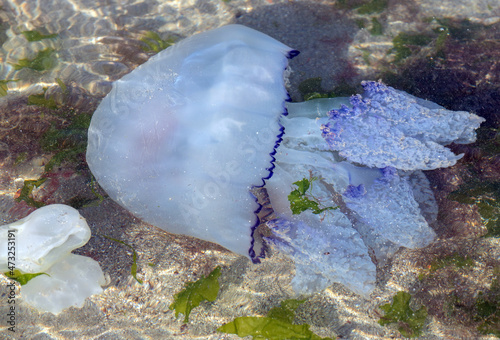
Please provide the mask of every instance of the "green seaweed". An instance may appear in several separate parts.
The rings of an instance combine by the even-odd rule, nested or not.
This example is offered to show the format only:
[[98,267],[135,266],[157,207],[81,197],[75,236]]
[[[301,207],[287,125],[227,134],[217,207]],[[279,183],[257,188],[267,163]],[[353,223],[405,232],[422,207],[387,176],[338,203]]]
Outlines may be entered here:
[[497,301],[490,301],[486,299],[485,298],[483,293],[479,291],[478,296],[476,302],[477,318],[487,318],[496,313],[498,308],[498,305]]
[[455,270],[458,269],[468,268],[474,266],[474,262],[471,258],[462,256],[458,254],[454,254],[439,258],[434,260],[425,271],[421,272],[418,277],[421,281],[425,279],[437,271],[443,268],[450,267]]
[[170,38],[165,40],[160,37],[158,33],[152,31],[148,31],[139,39],[146,45],[141,48],[146,52],[155,52],[157,53],[167,48],[175,43],[174,39]]
[[469,41],[475,37],[477,33],[484,29],[484,26],[480,24],[474,23],[467,19],[460,20],[456,20],[449,18],[439,18],[435,20],[442,26],[437,30],[449,32],[449,35],[455,39],[462,41]]
[[35,187],[37,188],[41,186],[47,179],[46,177],[43,177],[36,180],[25,180],[24,183],[23,187],[21,188],[20,195],[15,200],[18,202],[25,201],[27,204],[36,208],[39,208],[47,204],[42,202],[34,200],[34,199],[31,195]]
[[360,14],[368,14],[377,13],[381,12],[386,9],[388,4],[388,0],[373,0],[368,3],[364,4],[357,8],[357,12]]
[[434,51],[435,49],[434,55],[441,58],[445,58],[446,57],[445,53],[445,49],[446,45],[450,38],[449,30],[445,27],[440,27],[433,30],[437,35],[434,46]]
[[432,44],[431,56],[446,59],[446,46],[450,40],[457,42],[463,42],[472,41],[485,26],[473,23],[466,19],[459,21],[447,18],[436,18],[432,17],[424,21],[429,23],[434,22],[440,26],[432,29],[432,33],[416,34],[403,32],[397,35],[393,40],[393,47],[388,53],[395,53],[395,61],[399,62],[407,58],[412,55],[414,51],[419,50],[421,46],[426,46]]
[[6,95],[8,90],[8,86],[7,85],[9,81],[7,80],[0,80],[0,97],[2,97]]
[[61,89],[63,93],[64,97],[66,97],[69,93],[69,91],[66,85],[60,78],[57,78],[55,79],[57,83]]
[[365,19],[361,18],[357,18],[356,20],[355,18],[355,22],[358,28],[361,29],[365,28],[367,24]]
[[421,335],[427,314],[427,310],[425,306],[423,306],[416,311],[412,310],[410,306],[411,295],[409,293],[400,290],[393,298],[392,304],[386,304],[379,307],[385,312],[384,316],[379,319],[379,324],[383,326],[392,323],[397,323],[399,332],[406,337],[417,337]]
[[51,276],[46,273],[40,272],[42,273],[23,273],[19,270],[18,269],[14,269],[13,271],[4,272],[4,275],[15,281],[20,282],[21,286],[25,285],[32,279],[36,277],[42,275],[44,275]]
[[412,48],[416,46],[426,46],[432,41],[433,37],[429,35],[421,34],[413,34],[401,32],[393,40],[393,48],[388,53],[395,53],[394,61],[398,62],[403,60],[412,55]]
[[51,34],[45,35],[35,30],[31,30],[33,31],[23,31],[21,32],[26,39],[30,42],[40,41],[41,40],[46,39],[50,39],[55,38],[59,35],[57,34]]
[[358,8],[363,5],[366,4],[362,1],[344,0],[338,0],[336,3],[339,8],[344,9],[352,10]]
[[497,310],[496,312],[487,317],[477,328],[479,332],[486,335],[486,334],[490,334],[500,338],[500,315]]
[[331,96],[327,93],[311,92],[313,93],[309,93],[304,96],[303,97],[304,101],[307,101],[315,99],[324,98],[330,98]]
[[345,97],[357,93],[357,89],[353,87],[345,82],[342,82],[331,91],[329,92],[324,90],[321,85],[322,79],[321,77],[316,77],[314,78],[310,78],[303,81],[299,84],[298,89],[302,96],[305,101],[320,98],[324,98]]
[[484,224],[487,229],[487,233],[484,237],[500,237],[500,181],[474,180],[464,184],[462,184],[459,188],[448,195],[449,199],[465,204],[474,204],[478,207],[478,211]]
[[8,89],[8,83],[11,82],[15,82],[19,81],[19,79],[16,79],[12,80],[0,80],[0,97],[7,95]]
[[143,281],[137,278],[137,253],[133,247],[123,241],[105,235],[101,235],[104,237],[115,242],[122,244],[128,247],[132,250],[133,254],[132,255],[133,262],[131,266],[131,274],[138,283],[142,285]]
[[[28,105],[35,105],[47,108],[53,110],[57,109],[59,106],[54,97],[55,96],[47,96],[46,93],[48,88],[44,86],[42,94],[32,95],[28,96]],[[65,99],[69,93],[69,91],[67,87],[64,83],[60,78],[56,78],[55,80],[61,89],[64,97]]]
[[104,196],[100,194],[97,190],[97,186],[98,186],[97,182],[92,174],[91,173],[90,186],[91,191],[94,195],[96,199],[84,200],[86,201],[80,203],[77,207],[72,204],[69,204],[73,207],[78,209],[79,208],[94,207],[98,206],[103,202],[104,198]]
[[288,299],[283,301],[282,301],[279,307],[278,306],[274,307],[268,312],[266,316],[272,318],[280,320],[285,322],[292,323],[295,317],[295,312],[298,307],[306,301],[305,299],[303,300]]
[[373,17],[371,20],[372,24],[372,28],[369,30],[370,34],[375,36],[379,36],[383,34],[383,29],[382,25],[378,20],[377,18]]
[[252,336],[253,339],[264,340],[264,339],[273,340],[303,339],[318,340],[331,340],[331,338],[322,338],[313,333],[310,329],[308,324],[292,324],[295,317],[295,310],[306,300],[295,300],[291,299],[283,301],[279,307],[274,307],[269,311],[265,317],[239,317],[228,323],[223,325],[216,330],[219,332],[238,335],[240,337]]
[[59,166],[64,161],[76,160],[78,155],[84,153],[86,149],[87,131],[90,124],[91,116],[90,114],[82,113],[73,116],[70,125],[64,128],[57,128],[53,125],[45,132],[41,139],[40,144],[43,150],[47,152],[57,151],[45,166],[45,172],[50,172],[54,166]]
[[298,85],[298,89],[301,94],[304,98],[308,95],[312,93],[325,94],[325,91],[323,90],[321,85],[322,79],[321,77],[313,77],[315,78],[310,78],[303,81]]
[[473,320],[481,322],[477,328],[480,333],[485,334],[491,334],[497,337],[500,337],[500,267],[496,267],[493,272],[493,278],[489,289],[486,293],[480,292],[478,293],[478,297],[475,303],[476,313]]
[[496,157],[500,152],[500,128],[480,127],[477,131],[478,141],[477,139],[476,146],[478,147],[484,152],[485,152],[488,157]]
[[367,65],[369,65],[371,64],[370,61],[371,52],[367,49],[362,49],[362,57],[364,61]]
[[28,152],[24,151],[26,152],[21,152],[17,155],[13,165],[14,167],[22,163],[27,159],[28,153]]
[[45,94],[47,90],[47,88],[43,88],[43,93],[41,94],[33,95],[29,95],[28,97],[28,101],[27,105],[33,105],[45,107],[52,110],[57,109],[58,106],[54,98],[51,96],[47,98]]
[[175,295],[173,303],[168,307],[172,310],[175,310],[175,315],[177,319],[179,313],[184,314],[184,323],[189,323],[189,316],[192,310],[198,306],[202,301],[207,300],[211,302],[215,301],[219,291],[219,285],[218,278],[221,274],[221,269],[218,265],[206,278],[203,276],[195,282],[189,282],[185,284],[185,288],[180,292]]
[[56,66],[57,60],[55,57],[55,50],[51,48],[47,48],[43,50],[38,52],[34,59],[23,59],[19,60],[17,64],[11,64],[15,70],[20,70],[26,68],[32,69],[38,71],[43,71],[51,69]]
[[338,208],[337,206],[321,207],[320,209],[320,204],[319,200],[312,195],[311,191],[313,182],[319,178],[313,177],[309,178],[311,179],[303,178],[302,180],[292,183],[298,188],[293,190],[292,190],[288,197],[290,204],[290,208],[293,215],[299,214],[309,209],[312,210],[313,214],[319,214],[327,210],[333,210]]
[[44,133],[40,141],[40,145],[44,151],[50,152],[58,150],[76,147],[83,149],[82,146],[86,145],[86,136],[89,125],[90,127],[91,114],[81,113],[71,117],[71,123],[67,127],[58,129],[53,125]]
[[[37,207],[45,205],[44,203],[35,201],[30,196],[34,184],[39,182],[43,183],[47,178],[48,173],[52,171],[54,167],[61,165],[64,162],[73,161],[77,161],[79,156],[85,152],[87,143],[87,133],[91,119],[91,115],[86,113],[76,114],[73,110],[67,111],[58,110],[52,113],[61,117],[65,120],[65,126],[59,127],[54,123],[45,131],[40,140],[40,146],[42,150],[48,153],[55,152],[54,154],[45,165],[43,174],[38,180],[32,181],[26,181],[20,196],[17,200],[24,200],[30,205]],[[52,110],[60,109],[52,96],[46,96],[47,89],[44,87],[44,93],[39,95],[32,95],[28,97],[28,105],[35,105],[45,107]],[[64,96],[68,95],[68,87],[59,79],[55,80],[60,86]],[[75,205],[78,206],[80,202],[75,201]]]
[[329,98],[336,97],[349,97],[354,94],[359,93],[358,89],[344,81],[343,81],[333,89],[329,94]]
[[453,254],[433,261],[430,266],[430,271],[433,272],[437,271],[439,269],[450,266],[454,266],[460,268],[470,267],[474,265],[474,261],[470,258],[462,256],[458,254]]

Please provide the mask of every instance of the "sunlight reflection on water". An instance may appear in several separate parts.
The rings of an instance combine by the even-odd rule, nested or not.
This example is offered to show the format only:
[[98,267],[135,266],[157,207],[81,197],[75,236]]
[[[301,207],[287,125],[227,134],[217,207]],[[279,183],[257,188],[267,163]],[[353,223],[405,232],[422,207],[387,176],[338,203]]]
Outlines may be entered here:
[[[1,52],[0,79],[7,81],[8,91],[16,91],[27,90],[31,92],[40,92],[43,83],[54,83],[55,78],[80,86],[95,95],[105,95],[110,89],[110,82],[118,79],[148,59],[148,46],[140,40],[149,31],[158,32],[162,39],[174,38],[176,40],[200,31],[227,23],[231,17],[231,9],[217,1],[207,1],[201,6],[195,1],[165,1],[161,3],[152,3],[144,1],[82,1],[76,2],[63,0],[39,1],[12,1],[1,8],[2,33],[4,40]],[[22,32],[35,31],[46,37],[30,42]],[[23,66],[23,62],[32,61],[40,57],[41,52],[46,52],[40,65]]]

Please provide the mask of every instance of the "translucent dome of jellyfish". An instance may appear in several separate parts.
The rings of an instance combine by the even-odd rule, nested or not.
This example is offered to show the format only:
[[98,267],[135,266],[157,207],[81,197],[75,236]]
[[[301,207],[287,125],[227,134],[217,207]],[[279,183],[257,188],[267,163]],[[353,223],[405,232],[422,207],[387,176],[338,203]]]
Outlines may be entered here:
[[[277,218],[267,222],[270,232],[263,239],[267,246],[290,255],[295,262],[296,272],[292,284],[298,294],[307,294],[322,290],[334,282],[342,283],[355,292],[366,296],[374,289],[376,268],[369,253],[381,261],[390,256],[401,246],[411,248],[427,246],[436,236],[429,225],[437,216],[437,207],[423,170],[452,166],[460,157],[443,146],[452,143],[469,143],[475,140],[475,130],[484,119],[466,112],[451,112],[436,104],[419,99],[378,82],[363,82],[365,93],[349,98],[319,99],[301,103],[284,103],[288,98],[284,83],[288,59],[299,53],[261,32],[239,25],[228,25],[192,36],[161,52],[115,83],[92,117],[88,138],[87,161],[98,182],[111,198],[143,220],[169,232],[187,235],[217,243],[233,252],[247,256],[256,261],[259,256],[254,249],[255,231],[259,223],[257,214],[261,207],[251,190],[264,185]],[[300,212],[292,211],[290,196],[294,190],[298,199],[315,205]]]

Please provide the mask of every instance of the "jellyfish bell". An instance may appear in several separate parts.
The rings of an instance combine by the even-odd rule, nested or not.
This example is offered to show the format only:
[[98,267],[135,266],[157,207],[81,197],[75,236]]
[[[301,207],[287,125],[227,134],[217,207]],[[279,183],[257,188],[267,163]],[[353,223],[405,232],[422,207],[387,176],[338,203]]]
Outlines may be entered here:
[[287,59],[299,53],[259,31],[239,25],[228,25],[187,38],[159,53],[114,84],[112,90],[103,100],[93,115],[88,134],[87,161],[92,172],[101,186],[112,199],[141,219],[170,232],[192,236],[219,244],[236,253],[253,257],[252,240],[252,229],[257,223],[255,212],[260,206],[250,191],[253,186],[263,185],[263,179],[269,177],[273,159],[272,155],[280,134],[279,116],[285,112],[284,103],[288,97],[284,84],[284,71],[287,66]]

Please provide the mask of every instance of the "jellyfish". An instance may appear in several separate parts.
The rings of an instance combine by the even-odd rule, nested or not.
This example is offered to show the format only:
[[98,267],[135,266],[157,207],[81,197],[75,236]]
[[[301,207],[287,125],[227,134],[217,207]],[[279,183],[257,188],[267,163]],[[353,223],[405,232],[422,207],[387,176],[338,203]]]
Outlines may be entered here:
[[[482,119],[466,112],[453,112],[377,82],[364,82],[365,94],[346,98],[321,99],[300,103],[287,103],[289,98],[285,87],[288,59],[298,55],[297,51],[262,33],[242,25],[228,25],[189,37],[164,50],[115,83],[93,115],[88,134],[87,162],[98,182],[113,200],[146,222],[170,232],[191,236],[215,243],[257,262],[266,247],[288,254],[295,262],[296,272],[292,284],[296,292],[307,294],[323,289],[334,282],[343,283],[357,293],[367,295],[374,289],[376,268],[374,261],[388,258],[401,246],[413,248],[428,245],[436,237],[429,225],[435,219],[437,208],[423,170],[452,165],[460,158],[443,146],[453,142],[471,143]],[[270,232],[261,238],[256,236],[261,206],[253,192],[257,186],[266,190],[276,217],[266,223]],[[319,207],[295,213],[291,208],[290,194],[296,189],[297,183],[308,183],[302,195]],[[264,240],[264,246],[256,243],[257,238]]]

